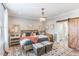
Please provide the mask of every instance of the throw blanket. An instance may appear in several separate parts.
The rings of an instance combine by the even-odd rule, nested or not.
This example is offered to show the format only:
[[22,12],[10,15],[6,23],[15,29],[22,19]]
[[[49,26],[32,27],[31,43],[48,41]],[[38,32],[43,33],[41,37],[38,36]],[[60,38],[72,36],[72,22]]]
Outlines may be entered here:
[[47,41],[48,41],[48,36],[44,35],[36,35],[38,36],[33,36],[21,37],[20,40],[20,44],[23,45],[32,45],[30,44],[40,42]]
[[29,36],[25,37],[21,37],[20,40],[28,39],[32,41],[32,43],[37,43],[38,41],[38,37],[36,36]]
[[31,45],[32,43],[32,41],[28,39],[22,39],[24,40],[20,40],[20,45],[22,46],[27,45]]

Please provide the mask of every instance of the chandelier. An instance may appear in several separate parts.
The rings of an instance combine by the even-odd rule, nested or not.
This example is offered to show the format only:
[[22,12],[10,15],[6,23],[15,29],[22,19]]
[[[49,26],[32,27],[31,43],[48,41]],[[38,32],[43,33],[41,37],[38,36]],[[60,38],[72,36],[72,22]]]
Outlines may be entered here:
[[44,14],[45,14],[45,11],[44,10],[46,9],[42,8],[41,8],[42,12],[41,13],[42,17],[40,18],[40,22],[46,21],[46,18]]

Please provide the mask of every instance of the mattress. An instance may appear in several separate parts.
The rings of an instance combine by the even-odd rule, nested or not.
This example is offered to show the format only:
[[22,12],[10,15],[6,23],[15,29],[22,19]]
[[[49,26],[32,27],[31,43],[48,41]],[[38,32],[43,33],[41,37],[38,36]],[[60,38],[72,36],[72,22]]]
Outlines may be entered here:
[[48,36],[44,35],[37,35],[38,39],[38,42],[48,41]]

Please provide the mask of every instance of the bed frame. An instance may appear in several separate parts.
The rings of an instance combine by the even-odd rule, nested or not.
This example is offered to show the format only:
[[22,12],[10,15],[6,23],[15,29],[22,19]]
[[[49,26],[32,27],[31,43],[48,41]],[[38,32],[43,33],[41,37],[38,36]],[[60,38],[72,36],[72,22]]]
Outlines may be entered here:
[[[32,49],[32,45],[25,45],[27,46],[23,46],[22,49],[25,49],[23,50],[27,51]],[[21,30],[21,36],[22,34],[22,33],[31,32],[38,32],[38,30]]]
[[35,32],[35,33],[40,31],[36,30],[21,30],[21,34],[27,32]]

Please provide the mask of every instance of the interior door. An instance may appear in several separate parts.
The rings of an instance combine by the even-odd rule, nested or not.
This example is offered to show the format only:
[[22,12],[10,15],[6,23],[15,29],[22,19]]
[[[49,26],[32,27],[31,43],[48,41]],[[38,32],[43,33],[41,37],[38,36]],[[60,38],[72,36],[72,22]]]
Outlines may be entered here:
[[69,47],[74,49],[79,47],[78,40],[78,32],[79,30],[78,29],[79,25],[78,27],[79,20],[78,22],[79,18],[72,18],[71,20],[70,18],[68,22],[69,26],[69,39],[68,43]]

